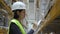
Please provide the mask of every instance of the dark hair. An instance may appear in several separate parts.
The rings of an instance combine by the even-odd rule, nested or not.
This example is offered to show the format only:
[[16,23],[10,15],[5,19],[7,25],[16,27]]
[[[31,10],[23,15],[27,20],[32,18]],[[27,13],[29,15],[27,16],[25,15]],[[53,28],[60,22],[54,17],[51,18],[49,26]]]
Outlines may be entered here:
[[23,9],[19,10],[20,9],[16,10],[13,10],[14,14],[14,17],[12,17],[16,19],[19,18],[19,15],[17,15],[17,11],[21,12],[22,10],[23,12]]

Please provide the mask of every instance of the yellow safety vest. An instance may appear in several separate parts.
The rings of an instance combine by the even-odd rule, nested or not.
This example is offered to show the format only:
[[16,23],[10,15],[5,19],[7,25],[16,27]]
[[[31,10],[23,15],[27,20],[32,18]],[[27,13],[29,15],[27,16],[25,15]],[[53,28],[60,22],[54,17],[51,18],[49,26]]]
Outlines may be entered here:
[[22,32],[22,34],[26,34],[26,33],[23,27],[19,21],[15,19],[12,19],[10,23],[15,23],[19,28],[20,32]]

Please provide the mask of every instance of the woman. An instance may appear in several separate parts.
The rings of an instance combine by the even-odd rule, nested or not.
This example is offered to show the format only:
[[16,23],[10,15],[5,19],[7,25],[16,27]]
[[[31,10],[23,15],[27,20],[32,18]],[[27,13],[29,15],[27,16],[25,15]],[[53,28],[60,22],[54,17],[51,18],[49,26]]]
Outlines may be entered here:
[[25,14],[26,6],[23,2],[18,1],[18,2],[13,3],[12,8],[13,13],[14,11],[14,16],[12,20],[10,21],[9,34],[29,34],[33,34],[34,30],[33,29],[35,28],[33,28],[27,33],[25,31],[23,26],[21,25],[23,25],[21,21],[25,18]]

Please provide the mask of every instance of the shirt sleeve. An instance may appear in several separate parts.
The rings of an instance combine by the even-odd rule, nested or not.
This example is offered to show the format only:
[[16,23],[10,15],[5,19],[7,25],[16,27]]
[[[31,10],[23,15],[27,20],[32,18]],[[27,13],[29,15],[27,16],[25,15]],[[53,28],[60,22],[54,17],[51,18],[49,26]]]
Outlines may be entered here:
[[33,34],[34,32],[34,30],[32,29],[26,34]]
[[11,23],[10,28],[9,34],[22,34],[19,29],[17,25],[13,23]]

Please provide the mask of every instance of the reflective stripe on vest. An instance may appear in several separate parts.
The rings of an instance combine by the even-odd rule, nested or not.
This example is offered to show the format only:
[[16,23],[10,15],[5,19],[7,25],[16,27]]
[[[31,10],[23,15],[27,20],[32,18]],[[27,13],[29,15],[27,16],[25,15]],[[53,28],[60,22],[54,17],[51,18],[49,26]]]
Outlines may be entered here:
[[15,19],[13,19],[12,21],[11,19],[11,24],[12,22],[15,23],[17,25],[22,33],[22,34],[26,34],[25,30],[24,29],[19,21]]

